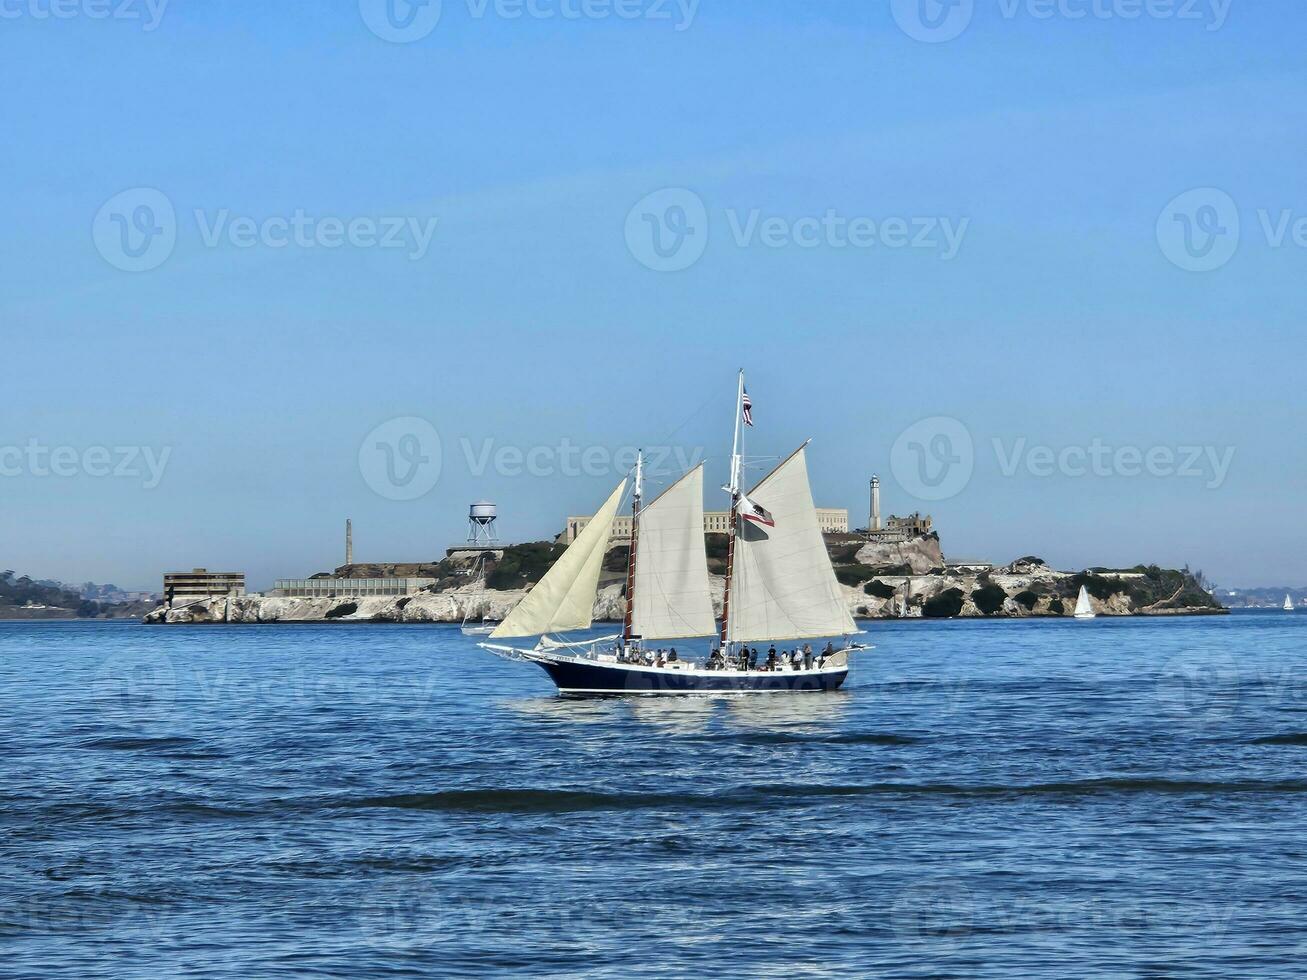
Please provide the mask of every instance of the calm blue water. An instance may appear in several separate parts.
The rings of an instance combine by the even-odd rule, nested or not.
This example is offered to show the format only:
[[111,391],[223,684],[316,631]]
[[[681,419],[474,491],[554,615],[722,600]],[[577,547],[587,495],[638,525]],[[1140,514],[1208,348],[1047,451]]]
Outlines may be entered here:
[[1206,619],[872,624],[873,642],[841,694],[690,700],[559,701],[542,671],[490,658],[452,627],[384,626],[143,627],[133,624],[0,624],[0,974],[45,976],[480,975],[504,971],[540,976],[1164,976],[1301,975],[1307,915],[1307,615],[1272,613]]

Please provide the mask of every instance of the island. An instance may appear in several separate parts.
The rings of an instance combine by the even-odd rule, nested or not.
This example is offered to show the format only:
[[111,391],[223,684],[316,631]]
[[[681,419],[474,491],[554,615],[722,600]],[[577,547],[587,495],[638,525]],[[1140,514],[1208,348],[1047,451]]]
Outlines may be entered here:
[[[1032,554],[997,567],[981,562],[946,561],[934,532],[885,541],[847,533],[825,535],[827,549],[852,616],[863,619],[1054,618],[1070,616],[1083,585],[1098,616],[1162,616],[1226,614],[1206,586],[1201,573],[1148,565],[1060,572]],[[321,622],[442,623],[503,619],[562,554],[564,543],[541,541],[480,550],[452,551],[443,561],[428,563],[350,564],[317,576],[324,579],[420,578],[430,581],[412,594],[384,596],[223,595],[151,610],[143,619],[150,624]],[[628,545],[611,543],[606,553],[593,617],[597,623],[622,621]],[[721,612],[727,542],[726,534],[705,534],[715,610]]]

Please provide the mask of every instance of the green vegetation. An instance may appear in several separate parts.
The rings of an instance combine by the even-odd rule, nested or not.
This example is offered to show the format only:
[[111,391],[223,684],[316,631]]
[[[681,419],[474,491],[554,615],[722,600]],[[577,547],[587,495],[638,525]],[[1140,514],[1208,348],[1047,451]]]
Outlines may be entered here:
[[358,611],[358,606],[356,602],[351,601],[343,603],[328,610],[325,615],[325,619],[335,619],[354,614]]
[[874,580],[866,583],[864,587],[864,592],[869,595],[882,599],[888,599],[894,596],[897,590],[893,586],[880,581]]
[[836,546],[828,545],[828,552],[834,565],[847,564],[856,564],[856,555],[861,549],[862,543],[843,545]]
[[835,566],[836,579],[842,584],[850,586],[856,586],[871,579],[877,574],[875,569],[867,565],[855,563]]
[[1030,590],[1026,590],[1014,596],[1015,600],[1027,610],[1032,610],[1038,601],[1039,597],[1036,593]]
[[966,596],[960,589],[951,588],[925,601],[922,607],[923,616],[929,618],[947,618],[954,617],[960,614]]
[[0,571],[0,607],[23,607],[29,605],[44,606],[65,610],[80,618],[95,617],[108,608],[109,604],[83,599],[81,595],[59,582],[33,580],[27,576],[16,577],[12,570]]
[[525,544],[512,545],[505,548],[503,556],[488,573],[486,579],[487,587],[496,590],[508,590],[524,588],[528,585],[539,581],[545,573],[561,556],[566,547],[562,543],[534,542]]
[[1065,614],[1065,607],[1061,598],[1055,598],[1051,600],[1049,608],[1050,613],[1057,615],[1061,615]]
[[971,592],[972,601],[981,612],[987,615],[991,615],[1001,610],[1007,597],[1003,589],[994,583],[990,582]]

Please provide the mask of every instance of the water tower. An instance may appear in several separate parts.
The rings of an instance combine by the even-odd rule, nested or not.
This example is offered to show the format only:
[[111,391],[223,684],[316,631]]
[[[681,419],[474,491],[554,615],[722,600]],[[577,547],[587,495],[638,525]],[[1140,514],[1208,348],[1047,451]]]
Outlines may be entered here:
[[477,547],[487,547],[495,545],[498,539],[496,526],[497,514],[497,506],[493,503],[486,501],[480,501],[470,505],[469,516],[469,527],[468,544]]

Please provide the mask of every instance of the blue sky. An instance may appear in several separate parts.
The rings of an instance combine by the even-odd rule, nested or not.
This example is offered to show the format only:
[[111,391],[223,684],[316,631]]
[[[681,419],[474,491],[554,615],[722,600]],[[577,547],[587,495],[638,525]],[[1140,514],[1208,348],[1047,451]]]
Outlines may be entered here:
[[[630,19],[551,0],[514,19],[511,5],[445,0],[438,23],[420,39],[382,40],[372,0],[309,5],[171,0],[155,19],[142,0],[103,19],[83,0],[48,18],[49,0],[6,0],[0,8],[0,61],[4,66],[0,257],[0,566],[45,576],[157,589],[161,570],[197,566],[248,571],[252,587],[338,565],[344,517],[353,517],[359,559],[427,560],[464,535],[467,503],[484,496],[500,503],[505,538],[539,539],[603,500],[625,447],[669,445],[708,459],[710,481],[724,478],[736,367],[746,367],[759,421],[748,440],[758,470],[808,437],[815,498],[864,518],[868,475],[882,475],[886,511],[930,511],[949,554],[1004,560],[1034,552],[1063,567],[1185,561],[1229,585],[1307,583],[1303,368],[1307,214],[1307,79],[1301,49],[1307,11],[1291,0],[1180,3],[1165,18],[1129,0],[976,0],[958,37],[922,42],[899,25],[913,5],[624,1]],[[431,490],[411,500],[382,486],[374,429],[412,418],[426,420],[440,443],[394,441],[402,467],[416,445]],[[156,195],[143,230],[170,230],[139,272],[116,242],[134,243],[143,189]],[[1176,254],[1186,220],[1218,246]],[[914,476],[951,461],[943,500]],[[1076,462],[1096,444],[1114,452],[1097,471]],[[677,251],[667,272],[642,231]],[[566,445],[593,450],[589,467],[568,466]],[[39,453],[64,450],[59,476]]]

